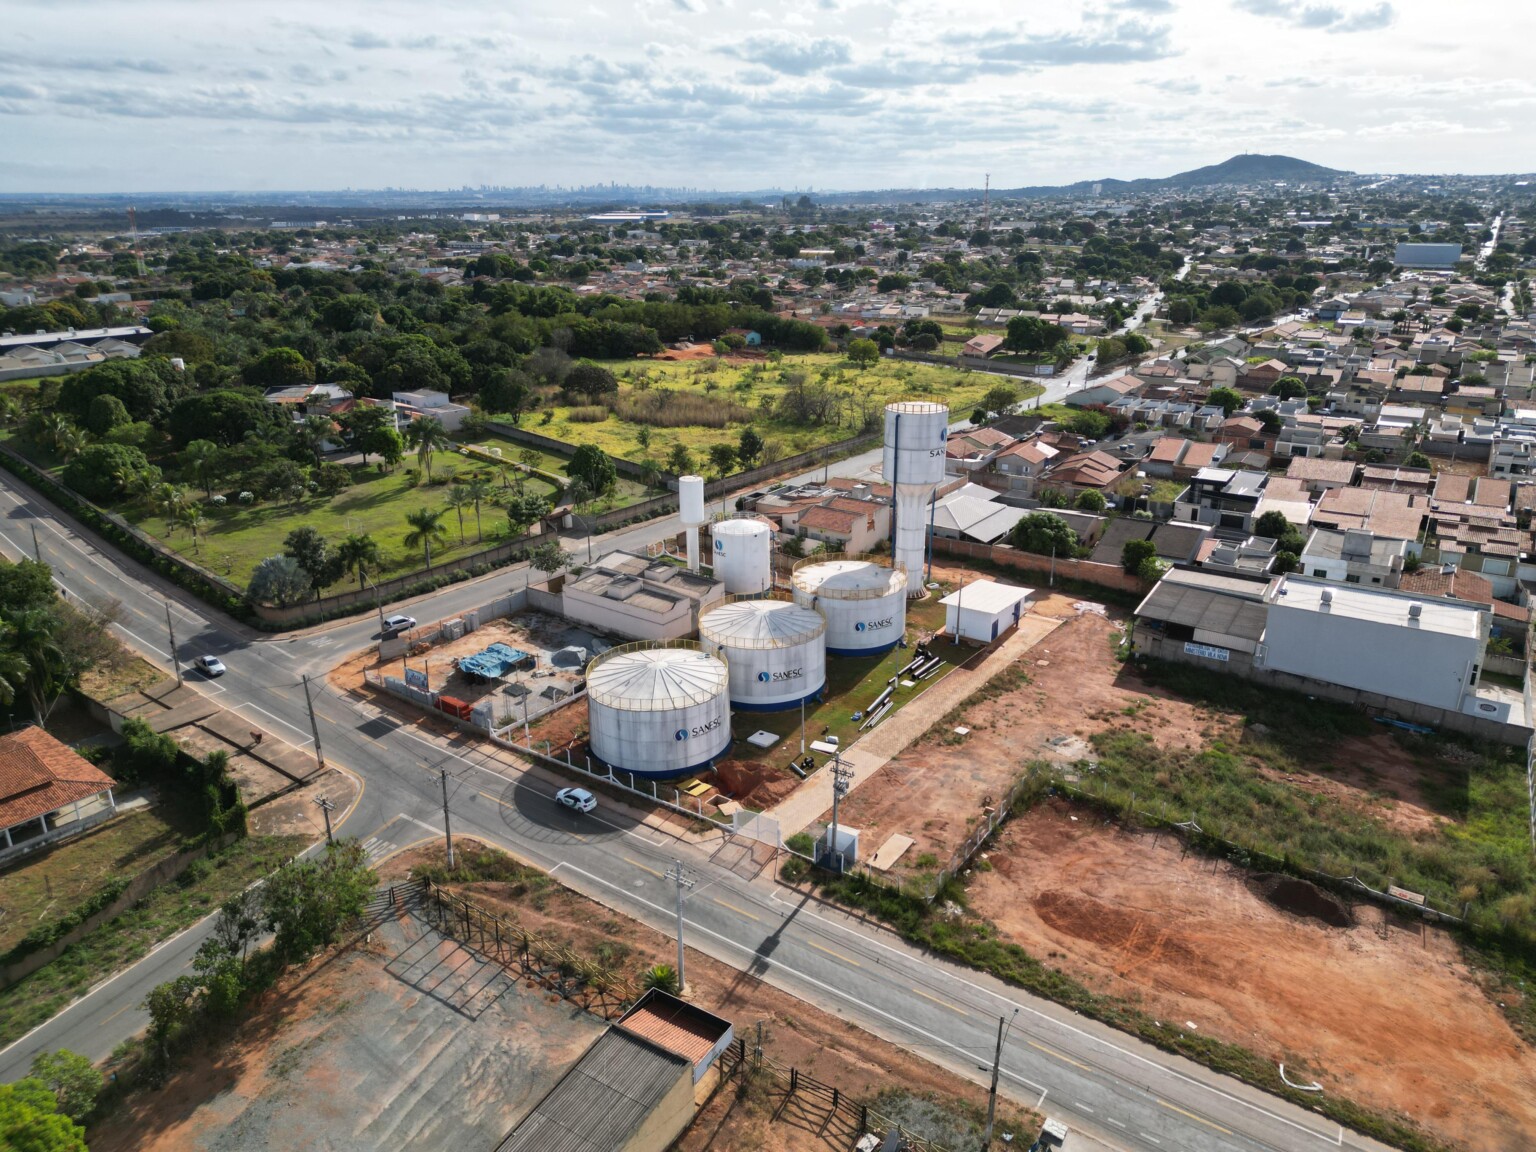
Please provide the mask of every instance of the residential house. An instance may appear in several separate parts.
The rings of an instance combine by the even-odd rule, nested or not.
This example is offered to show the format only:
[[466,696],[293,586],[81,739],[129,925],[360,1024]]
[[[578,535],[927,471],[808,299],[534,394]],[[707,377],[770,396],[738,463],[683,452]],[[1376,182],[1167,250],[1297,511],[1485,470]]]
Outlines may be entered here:
[[980,427],[961,432],[950,433],[946,441],[945,468],[947,474],[958,475],[978,471],[989,467],[1000,452],[1014,442],[1013,437],[988,427]]
[[962,347],[962,355],[973,358],[984,359],[996,353],[1002,346],[1004,342],[1004,337],[993,334],[979,334],[964,343]]
[[1368,530],[1348,529],[1344,531],[1317,528],[1311,534],[1300,558],[1300,570],[1306,575],[1318,579],[1391,588],[1397,587],[1409,555],[1407,540],[1378,537]]
[[1109,405],[1120,398],[1136,392],[1142,387],[1142,383],[1134,377],[1126,376],[1117,376],[1086,385],[1082,388],[1068,394],[1062,401],[1070,407],[1089,408]]
[[1017,442],[999,452],[992,461],[992,471],[976,477],[983,483],[1001,490],[1014,492],[1033,497],[1039,479],[1054,460],[1061,456],[1061,450],[1039,438]]
[[1067,493],[1070,497],[1087,490],[1099,491],[1108,497],[1124,470],[1124,463],[1104,451],[1089,451],[1070,456],[1051,467],[1042,480],[1042,485]]
[[446,393],[429,390],[394,392],[391,397],[396,411],[397,423],[402,428],[420,418],[429,417],[439,420],[449,433],[459,430],[472,411],[468,406],[453,403]]
[[1264,473],[1232,470],[1214,467],[1199,471],[1175,503],[1175,516],[1178,520],[1213,525],[1220,528],[1248,533],[1252,531],[1258,505],[1269,476]]
[[1289,478],[1301,482],[1310,494],[1318,495],[1332,488],[1346,487],[1354,483],[1357,466],[1353,461],[1324,459],[1304,457],[1295,457],[1290,460],[1285,474]]
[[1249,415],[1239,413],[1226,418],[1217,429],[1214,435],[1216,442],[1229,445],[1233,450],[1250,450],[1272,455],[1277,441],[1277,433],[1268,429],[1261,421]]
[[113,792],[115,781],[40,727],[28,727],[0,736],[0,854],[29,850],[108,818],[117,812]]

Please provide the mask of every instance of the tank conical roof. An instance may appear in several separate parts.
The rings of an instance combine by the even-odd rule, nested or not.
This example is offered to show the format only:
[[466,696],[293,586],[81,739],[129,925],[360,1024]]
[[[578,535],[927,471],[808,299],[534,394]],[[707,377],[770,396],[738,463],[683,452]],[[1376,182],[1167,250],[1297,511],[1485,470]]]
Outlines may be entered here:
[[639,711],[656,711],[704,703],[725,691],[728,683],[728,669],[723,660],[705,653],[695,645],[670,647],[618,649],[598,657],[589,665],[586,678],[589,698],[601,704]]
[[743,600],[721,606],[705,614],[700,621],[700,637],[730,648],[763,649],[786,647],[813,639],[825,632],[826,620],[817,612],[786,601],[772,600]]

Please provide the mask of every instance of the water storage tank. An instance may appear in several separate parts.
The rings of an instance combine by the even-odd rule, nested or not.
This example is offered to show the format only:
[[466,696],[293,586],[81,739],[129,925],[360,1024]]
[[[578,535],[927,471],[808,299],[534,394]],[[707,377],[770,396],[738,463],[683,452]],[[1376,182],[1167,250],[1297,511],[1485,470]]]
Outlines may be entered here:
[[695,475],[687,475],[679,478],[678,487],[680,506],[679,521],[685,525],[702,525],[708,520],[705,508],[705,485],[703,477]]
[[613,648],[591,661],[586,672],[591,752],[601,762],[644,778],[662,779],[684,775],[709,766],[731,742],[727,663],[690,641],[642,642]]
[[735,519],[717,523],[712,530],[713,544],[713,567],[715,579],[723,581],[727,595],[752,595],[767,591],[772,586],[772,528],[758,519]]
[[934,401],[905,401],[888,404],[885,409],[883,475],[894,488],[895,522],[893,538],[893,558],[906,567],[908,574],[908,596],[917,597],[924,593],[923,574],[929,518],[929,503],[937,486],[944,481],[949,412],[947,406]]
[[832,656],[862,656],[882,653],[894,646],[904,633],[908,575],[901,565],[892,566],[879,557],[857,554],[836,554],[826,557],[811,557],[797,563],[792,574],[793,599],[800,606],[818,610],[827,618],[826,651]]
[[737,599],[703,614],[699,628],[701,646],[708,652],[721,655],[728,663],[730,704],[734,709],[765,712],[792,708],[823,690],[826,677],[825,618],[819,613],[788,600],[766,599]]

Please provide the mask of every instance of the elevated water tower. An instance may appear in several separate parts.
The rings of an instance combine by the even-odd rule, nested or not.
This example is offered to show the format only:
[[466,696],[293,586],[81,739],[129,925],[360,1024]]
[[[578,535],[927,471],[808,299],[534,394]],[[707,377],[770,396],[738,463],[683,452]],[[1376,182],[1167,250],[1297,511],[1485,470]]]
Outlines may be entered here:
[[902,401],[886,405],[884,432],[884,476],[894,489],[893,559],[907,570],[907,597],[916,598],[923,594],[924,567],[928,504],[944,476],[949,411],[946,405],[932,401]]
[[699,569],[699,529],[708,519],[705,509],[705,480],[697,474],[679,477],[680,520],[687,533],[687,564],[689,571],[697,573]]

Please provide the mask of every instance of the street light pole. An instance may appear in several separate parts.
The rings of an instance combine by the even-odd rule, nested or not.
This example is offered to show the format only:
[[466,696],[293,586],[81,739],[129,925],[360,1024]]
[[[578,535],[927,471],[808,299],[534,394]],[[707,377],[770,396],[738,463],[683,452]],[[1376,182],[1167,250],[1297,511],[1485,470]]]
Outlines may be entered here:
[[165,606],[170,648],[170,655],[178,686],[183,685],[182,672],[177,652],[177,645],[172,617],[171,605],[167,602]]
[[315,747],[315,752],[317,763],[317,771],[323,772],[326,768],[318,730],[317,720],[311,696],[308,675],[303,675],[302,679]]
[[853,775],[852,770],[841,765],[840,750],[834,753],[834,762],[831,768],[833,784],[833,796],[832,817],[828,835],[827,857],[836,857],[835,872],[842,873],[841,854],[837,849],[838,839],[839,811],[840,800],[849,791]]
[[674,880],[676,885],[677,951],[677,968],[679,994],[683,992],[686,986],[684,940],[684,920],[683,909],[685,889],[693,888],[695,881],[684,869],[680,861],[675,859],[665,874],[665,878]]
[[333,842],[330,813],[334,810],[334,805],[327,797],[323,796],[313,801],[323,811],[326,831],[326,839],[328,844]]
[[[987,1119],[982,1144],[983,1152],[990,1148],[994,1129],[995,1109],[1000,1073],[1002,1048],[1005,1036],[1005,1024],[1011,1025],[1011,1018],[999,1017],[998,1035],[989,1094]],[[1016,1006],[1014,1013],[1015,1018],[1019,1010]]]
[[446,855],[447,865],[450,870],[455,867],[455,861],[450,822],[450,817],[447,788],[448,774],[445,769],[440,769],[440,777],[443,799],[443,812],[445,831]]

